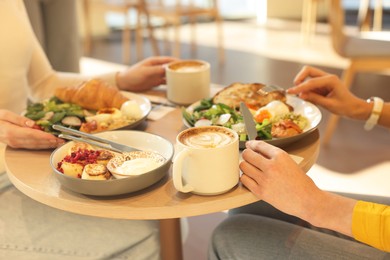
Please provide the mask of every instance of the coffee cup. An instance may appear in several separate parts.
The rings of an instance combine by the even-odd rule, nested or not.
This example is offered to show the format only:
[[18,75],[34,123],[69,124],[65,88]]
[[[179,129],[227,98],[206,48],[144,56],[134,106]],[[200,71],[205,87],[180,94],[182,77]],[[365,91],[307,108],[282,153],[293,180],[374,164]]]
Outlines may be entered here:
[[166,66],[166,74],[167,96],[168,100],[176,104],[183,105],[189,105],[197,101],[210,96],[210,64],[207,62],[199,60],[182,60],[171,63]]
[[187,129],[178,134],[176,138],[176,150],[173,162],[173,183],[176,189],[181,192],[186,193],[190,192],[201,195],[214,195],[224,193],[236,186],[239,180],[240,171],[239,168],[239,142],[238,135],[234,130],[219,126],[201,126]]

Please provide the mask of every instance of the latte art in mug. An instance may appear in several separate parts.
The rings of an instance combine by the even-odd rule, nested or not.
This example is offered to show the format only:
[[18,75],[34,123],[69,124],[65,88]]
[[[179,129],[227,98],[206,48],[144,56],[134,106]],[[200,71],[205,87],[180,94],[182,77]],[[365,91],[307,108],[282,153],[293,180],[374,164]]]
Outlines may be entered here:
[[240,170],[239,169],[239,141],[238,134],[231,129],[220,126],[199,126],[184,130],[177,135],[176,139],[175,156],[173,160],[172,177],[175,188],[179,191],[185,193],[191,192],[195,194],[204,195],[215,195],[224,193],[236,186],[239,181]]
[[179,138],[180,142],[190,147],[199,148],[216,148],[224,146],[233,142],[235,137],[232,133],[219,129],[215,129],[206,127],[202,129],[200,128],[195,129],[191,129],[186,132]]

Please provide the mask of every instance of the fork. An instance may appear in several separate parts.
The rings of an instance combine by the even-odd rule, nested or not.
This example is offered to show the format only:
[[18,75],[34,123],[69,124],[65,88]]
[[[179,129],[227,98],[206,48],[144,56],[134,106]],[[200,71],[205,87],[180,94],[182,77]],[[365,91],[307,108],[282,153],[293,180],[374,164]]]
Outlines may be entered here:
[[266,95],[270,93],[271,92],[278,91],[283,93],[284,94],[286,93],[286,89],[285,89],[282,87],[275,85],[265,85],[265,86],[258,90],[257,92],[260,94],[265,96]]
[[139,149],[125,145],[121,144],[89,134],[73,129],[59,125],[53,125],[53,128],[62,132],[59,136],[61,138],[78,142],[84,142],[92,145],[98,147],[116,152],[120,153],[127,152],[135,151],[139,151]]

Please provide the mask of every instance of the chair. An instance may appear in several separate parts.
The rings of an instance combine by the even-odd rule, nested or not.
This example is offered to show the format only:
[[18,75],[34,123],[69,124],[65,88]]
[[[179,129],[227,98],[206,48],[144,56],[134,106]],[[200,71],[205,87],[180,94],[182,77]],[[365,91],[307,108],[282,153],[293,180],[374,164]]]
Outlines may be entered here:
[[142,15],[145,19],[154,55],[159,55],[159,49],[154,35],[153,28],[150,23],[149,15],[146,4],[144,0],[103,0],[97,1],[87,0],[83,0],[85,34],[84,47],[84,53],[88,55],[91,51],[92,47],[92,36],[91,29],[92,23],[90,17],[91,8],[91,3],[103,5],[106,10],[121,13],[124,15],[125,19],[124,27],[122,31],[122,59],[125,64],[129,64],[131,59],[130,51],[131,41],[131,30],[129,22],[129,14],[130,10],[135,10],[137,15],[136,30],[135,29],[136,41],[137,59],[139,62],[143,57],[142,26]]
[[302,12],[301,33],[302,40],[304,43],[308,43],[311,37],[315,31],[316,23],[317,10],[318,0],[304,0],[303,3]]
[[[371,24],[372,13],[370,7],[370,0],[360,0],[360,3],[358,15],[358,24],[359,28],[363,31],[366,30],[370,30]],[[383,0],[375,0],[375,5],[373,13],[374,13],[372,29],[376,31],[378,31],[382,30],[383,5]]]
[[162,19],[165,32],[165,47],[167,50],[167,29],[169,26],[173,26],[174,32],[173,50],[172,52],[174,57],[180,57],[181,52],[180,43],[180,28],[184,18],[187,18],[191,25],[191,48],[193,55],[195,52],[195,26],[198,18],[203,16],[206,17],[210,17],[216,21],[217,30],[218,54],[220,63],[224,63],[224,53],[222,41],[222,20],[219,13],[218,4],[217,0],[208,0],[206,4],[200,5],[192,0],[188,0],[184,5],[181,0],[176,0],[174,4],[166,3],[174,1],[155,0],[153,1],[147,1],[149,13],[151,17],[157,17]]
[[[390,68],[390,35],[384,32],[379,33],[374,31],[373,33],[367,32],[363,33],[358,31],[356,35],[348,35],[343,31],[344,21],[344,12],[340,0],[331,0],[331,5],[330,9],[329,20],[331,27],[331,37],[334,50],[341,56],[349,59],[349,66],[343,71],[342,79],[346,87],[350,88],[353,82],[355,75],[360,72],[379,72]],[[323,144],[328,144],[340,118],[340,117],[332,114],[328,121],[323,140]],[[383,37],[386,37],[386,41]]]
[[317,12],[319,4],[322,0],[303,0],[302,13],[301,32],[302,42],[304,43],[308,43],[315,32],[317,20]]

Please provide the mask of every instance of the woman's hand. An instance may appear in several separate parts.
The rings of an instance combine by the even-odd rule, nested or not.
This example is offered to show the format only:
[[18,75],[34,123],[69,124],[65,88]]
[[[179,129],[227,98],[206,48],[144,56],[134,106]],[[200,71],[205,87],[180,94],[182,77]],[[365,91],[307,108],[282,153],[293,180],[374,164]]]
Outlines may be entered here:
[[242,154],[244,160],[240,164],[240,168],[243,172],[241,182],[253,193],[259,198],[269,203],[278,209],[288,214],[296,216],[316,226],[334,230],[350,236],[352,235],[352,214],[356,201],[348,198],[320,190],[315,184],[300,168],[286,152],[263,141],[247,141],[246,148]]
[[16,114],[7,110],[0,109],[0,142],[2,142],[13,148],[40,149],[45,149],[58,147],[64,143],[64,140],[58,138],[53,135],[37,129],[34,121],[22,116]]
[[333,113],[342,116],[346,116],[351,118],[364,120],[367,119],[372,109],[368,103],[363,100],[353,95],[337,76],[309,66],[305,66],[297,75],[294,80],[295,86],[286,91],[290,94],[296,94],[301,98],[323,107]]
[[243,160],[240,164],[240,168],[244,174],[241,177],[241,182],[253,193],[259,198],[271,204],[283,212],[300,217],[306,216],[311,207],[309,206],[320,192],[312,180],[308,177],[288,154],[284,151],[263,141],[248,141],[242,155]]
[[171,57],[162,57],[154,57],[148,58],[132,66],[128,70],[117,73],[117,84],[120,89],[130,91],[139,92],[148,90],[152,88],[166,83],[165,78],[165,68],[162,66],[178,59]]

